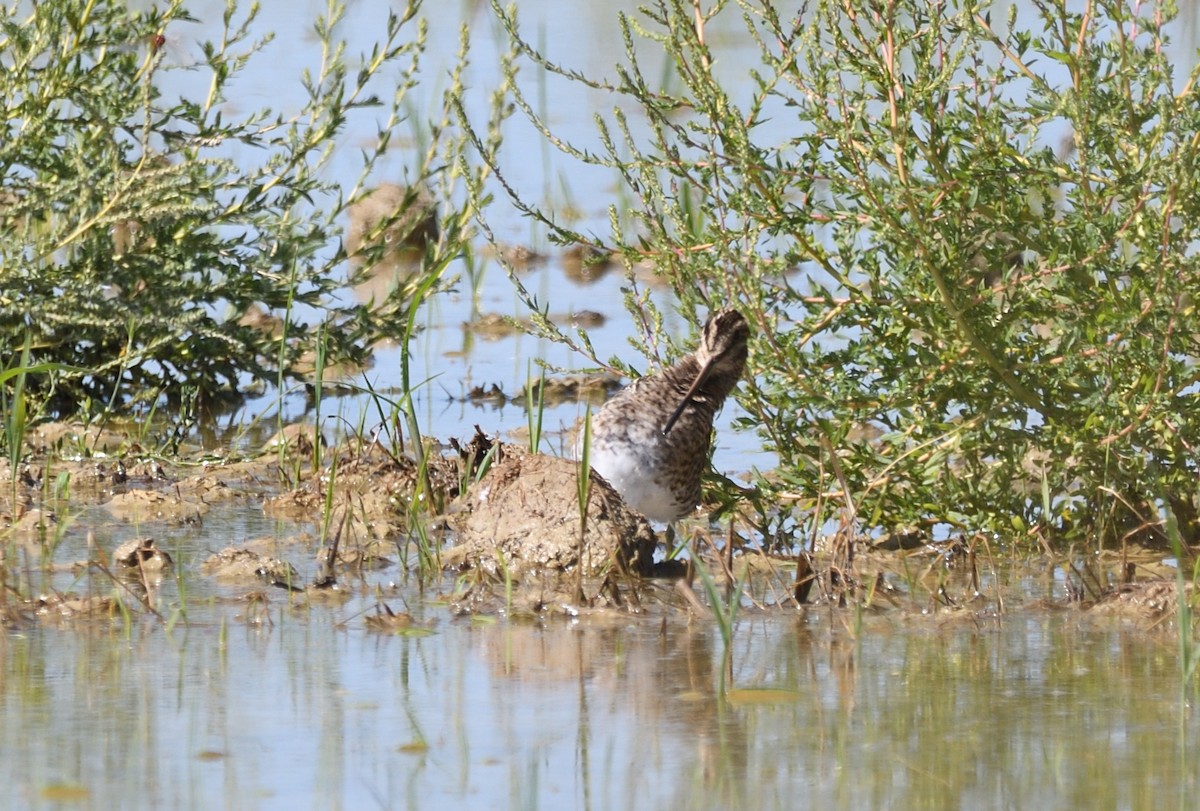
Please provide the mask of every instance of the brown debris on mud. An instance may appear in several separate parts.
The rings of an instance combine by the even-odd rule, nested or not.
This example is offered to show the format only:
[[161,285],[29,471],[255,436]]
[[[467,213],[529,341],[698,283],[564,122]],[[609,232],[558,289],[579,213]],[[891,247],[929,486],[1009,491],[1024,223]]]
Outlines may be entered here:
[[[326,448],[312,426],[292,428],[272,439],[273,450],[257,458],[225,463],[203,458],[163,460],[142,454],[128,438],[116,455],[88,454],[80,427],[46,426],[17,467],[0,458],[0,529],[7,546],[10,570],[43,568],[61,579],[62,594],[39,596],[45,585],[15,579],[10,601],[0,604],[0,625],[113,617],[130,607],[157,614],[155,586],[197,574],[219,581],[219,591],[245,591],[294,603],[338,600],[364,594],[376,570],[402,564],[402,584],[411,575],[425,587],[448,571],[439,594],[457,612],[529,617],[654,611],[708,618],[734,599],[747,608],[782,615],[825,610],[840,624],[845,606],[885,623],[935,628],[1049,611],[1074,612],[1080,621],[1135,623],[1151,631],[1174,628],[1198,602],[1191,583],[1179,592],[1169,554],[1160,547],[1122,549],[1119,556],[1007,552],[969,535],[935,542],[917,530],[901,529],[872,543],[847,524],[829,538],[812,540],[803,528],[769,537],[752,514],[735,515],[719,532],[705,521],[685,519],[675,528],[688,540],[686,555],[655,565],[656,533],[600,477],[592,476],[582,543],[578,463],[495,441],[477,428],[470,441],[427,445],[422,464],[388,442],[353,437]],[[256,540],[224,537],[201,553],[223,550],[196,564],[189,547],[176,547],[180,535],[192,542],[199,526],[239,503],[297,524]],[[75,517],[81,504],[117,532],[83,548]],[[407,616],[377,609],[376,630],[407,632]],[[80,579],[95,578],[84,598],[69,593]],[[698,569],[710,577],[716,588],[702,584]]]
[[435,513],[459,492],[460,460],[430,452],[424,469],[406,455],[391,452],[379,444],[356,441],[339,450],[329,466],[308,474],[294,489],[265,499],[263,508],[267,515],[279,518],[317,523],[329,519],[330,532],[339,534],[342,547],[338,554],[346,560],[379,559],[395,552],[396,545],[408,532],[413,515]]

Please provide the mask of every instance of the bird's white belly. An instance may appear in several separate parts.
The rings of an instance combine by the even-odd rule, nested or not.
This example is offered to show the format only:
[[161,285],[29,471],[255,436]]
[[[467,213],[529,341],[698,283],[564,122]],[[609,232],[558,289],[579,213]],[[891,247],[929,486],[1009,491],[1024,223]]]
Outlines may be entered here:
[[647,449],[640,452],[617,451],[600,444],[590,450],[590,466],[619,492],[626,503],[653,521],[670,522],[692,509],[695,505],[685,505],[673,494],[659,468],[655,454]]

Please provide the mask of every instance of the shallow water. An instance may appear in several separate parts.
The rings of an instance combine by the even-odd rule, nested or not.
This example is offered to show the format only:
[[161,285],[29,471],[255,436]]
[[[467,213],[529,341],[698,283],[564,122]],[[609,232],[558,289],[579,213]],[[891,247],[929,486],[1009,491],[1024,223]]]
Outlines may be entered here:
[[1023,615],[938,630],[894,619],[873,619],[856,639],[843,626],[847,617],[816,610],[805,615],[743,621],[736,630],[728,698],[720,700],[721,643],[710,623],[619,618],[541,623],[492,622],[439,616],[431,636],[413,637],[372,633],[338,609],[293,609],[276,600],[267,623],[245,624],[228,607],[204,611],[210,620],[168,633],[146,622],[124,631],[40,628],[6,636],[0,644],[0,749],[6,808],[86,807],[543,808],[1102,808],[1187,807],[1196,790],[1198,729],[1189,707],[1180,700],[1178,666],[1171,645],[1130,629],[1087,627],[1071,612]]
[[[1200,730],[1181,679],[1173,633],[1069,608],[1050,608],[1039,592],[1063,602],[1061,584],[1028,564],[999,562],[984,573],[981,598],[960,609],[925,613],[902,599],[875,609],[763,609],[744,602],[727,659],[714,619],[648,601],[646,613],[471,616],[455,611],[451,577],[422,591],[396,567],[339,578],[343,599],[316,601],[262,584],[221,582],[199,575],[199,561],[223,545],[270,536],[307,583],[315,575],[317,544],[304,525],[266,520],[254,501],[214,507],[201,526],[120,525],[99,508],[81,507],[53,557],[58,563],[85,558],[88,532],[101,550],[131,537],[153,536],[178,564],[154,595],[162,622],[136,607],[126,621],[25,622],[0,638],[0,807],[23,808],[446,808],[910,808],[1188,807],[1200,775]],[[106,595],[123,588],[102,573],[43,572],[33,551],[21,553],[29,591]],[[373,631],[366,619],[380,603],[412,613],[412,626],[401,633]],[[920,606],[919,586],[877,555],[891,583]],[[954,569],[946,581],[951,594],[968,594],[966,572]],[[1009,601],[1002,613],[992,595],[1003,592]]]
[[[481,616],[459,613],[454,598],[464,587],[449,576],[422,589],[396,565],[364,573],[339,573],[340,598],[313,599],[256,581],[224,582],[200,574],[200,562],[225,545],[270,538],[307,584],[317,572],[315,527],[264,518],[258,498],[215,505],[198,526],[116,523],[104,508],[79,504],[51,559],[60,564],[86,559],[131,538],[152,536],[177,564],[155,589],[156,619],[104,572],[41,567],[39,553],[27,546],[8,559],[21,562],[24,593],[124,594],[131,615],[110,620],[25,620],[0,638],[0,808],[628,808],[632,809],[897,808],[1189,807],[1200,773],[1200,730],[1181,682],[1178,650],[1172,630],[1063,607],[1063,582],[1047,575],[1045,562],[999,559],[982,569],[978,597],[961,565],[936,576],[961,609],[925,607],[920,576],[932,559],[866,555],[865,572],[882,571],[895,590],[873,608],[762,608],[743,600],[728,657],[712,616],[691,617],[681,605],[644,599],[645,613],[551,611],[539,618],[520,611]],[[412,624],[398,632],[373,630],[368,620],[380,604],[412,614]]]

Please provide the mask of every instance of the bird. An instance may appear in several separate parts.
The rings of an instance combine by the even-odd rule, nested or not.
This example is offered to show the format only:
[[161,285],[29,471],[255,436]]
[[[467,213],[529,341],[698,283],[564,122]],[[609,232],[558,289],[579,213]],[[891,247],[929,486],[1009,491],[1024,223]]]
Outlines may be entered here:
[[670,367],[632,382],[607,401],[592,419],[588,455],[590,467],[616,489],[626,503],[652,521],[671,523],[692,513],[700,501],[702,473],[709,455],[714,417],[743,374],[748,355],[749,326],[741,313],[734,309],[724,309],[711,315],[705,323],[698,348]]

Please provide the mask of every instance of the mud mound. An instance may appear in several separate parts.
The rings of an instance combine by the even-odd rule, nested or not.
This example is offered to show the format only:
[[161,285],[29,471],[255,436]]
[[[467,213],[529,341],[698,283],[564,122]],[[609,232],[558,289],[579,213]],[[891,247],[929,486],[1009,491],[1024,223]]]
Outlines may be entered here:
[[[561,458],[528,454],[513,446],[506,446],[484,478],[470,487],[460,511],[453,519],[459,534],[458,543],[442,557],[448,568],[479,568],[491,573],[506,572],[510,576],[531,572],[574,570],[581,558],[578,481],[579,467],[575,462]],[[610,485],[592,473],[582,556],[585,576],[598,577],[613,571],[649,576],[657,540],[646,519],[629,509]]]
[[286,561],[261,555],[254,551],[243,547],[228,547],[212,555],[201,563],[200,569],[203,575],[227,581],[242,582],[253,582],[260,581],[273,585],[289,588],[299,588],[302,582],[299,573]]
[[[1090,609],[1093,614],[1157,623],[1177,617],[1179,593],[1176,582],[1169,580],[1152,580],[1143,582],[1124,584],[1102,598]],[[1185,583],[1185,598],[1195,604],[1194,589],[1190,583]]]
[[104,507],[111,515],[120,520],[137,524],[158,520],[174,525],[193,524],[200,522],[209,509],[207,504],[181,497],[179,494],[145,490],[133,490],[113,497]]

